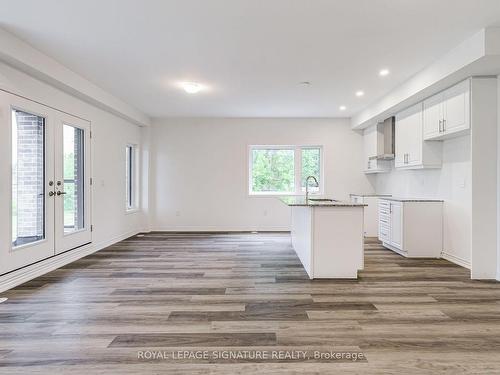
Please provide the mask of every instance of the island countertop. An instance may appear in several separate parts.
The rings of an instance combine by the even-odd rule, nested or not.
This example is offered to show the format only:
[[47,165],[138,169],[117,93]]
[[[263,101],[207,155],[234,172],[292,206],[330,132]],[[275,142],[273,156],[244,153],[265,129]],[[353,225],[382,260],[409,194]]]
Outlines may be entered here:
[[297,206],[320,207],[361,207],[368,206],[365,204],[355,203],[348,201],[341,201],[333,199],[323,197],[319,196],[315,196],[311,197],[306,201],[305,196],[281,196],[283,197],[278,197],[283,203],[289,206]]

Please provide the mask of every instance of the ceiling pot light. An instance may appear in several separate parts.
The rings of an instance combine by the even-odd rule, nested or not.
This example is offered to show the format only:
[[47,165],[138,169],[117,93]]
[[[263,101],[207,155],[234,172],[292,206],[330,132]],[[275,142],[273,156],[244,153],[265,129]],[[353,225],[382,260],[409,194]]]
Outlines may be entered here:
[[204,89],[204,86],[198,83],[194,82],[181,82],[181,86],[184,90],[186,92],[190,94],[194,94],[199,92]]
[[339,110],[342,111],[346,110],[346,106],[343,105],[339,107]]
[[382,76],[386,76],[390,73],[388,69],[382,69],[379,71],[379,75]]
[[361,91],[358,91],[354,94],[358,97],[360,97],[364,96],[364,92],[360,90]]

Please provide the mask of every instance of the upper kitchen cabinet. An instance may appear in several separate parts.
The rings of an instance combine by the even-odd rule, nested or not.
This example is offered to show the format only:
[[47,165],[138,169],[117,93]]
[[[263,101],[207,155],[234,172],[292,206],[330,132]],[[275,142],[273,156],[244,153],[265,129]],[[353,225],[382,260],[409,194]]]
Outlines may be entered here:
[[410,107],[396,115],[395,134],[395,168],[401,169],[441,168],[442,160],[441,143],[437,142],[424,142],[423,137],[423,103],[421,102],[411,107]]
[[470,130],[470,80],[466,80],[444,91],[429,98],[423,102],[424,110],[424,117],[423,136],[424,140],[442,140],[460,135]]
[[393,117],[383,122],[371,126],[365,129],[363,134],[364,140],[365,169],[365,173],[378,173],[389,172],[391,168],[390,162],[394,157],[393,134],[394,132]]

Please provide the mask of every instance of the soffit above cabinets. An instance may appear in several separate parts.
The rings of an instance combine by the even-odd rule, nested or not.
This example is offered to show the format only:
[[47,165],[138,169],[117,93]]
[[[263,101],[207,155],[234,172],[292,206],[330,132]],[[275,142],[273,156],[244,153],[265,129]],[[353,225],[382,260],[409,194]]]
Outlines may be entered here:
[[450,52],[429,66],[375,103],[351,118],[351,128],[356,129],[362,129],[397,113],[467,78],[473,76],[495,76],[500,74],[500,27],[484,29],[462,43]]

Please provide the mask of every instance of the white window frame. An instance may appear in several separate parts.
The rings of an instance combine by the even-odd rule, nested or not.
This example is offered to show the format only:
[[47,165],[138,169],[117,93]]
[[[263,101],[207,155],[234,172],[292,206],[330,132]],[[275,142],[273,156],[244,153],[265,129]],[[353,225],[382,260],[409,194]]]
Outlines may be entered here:
[[[135,144],[127,143],[125,149],[125,166],[126,170],[125,179],[125,207],[126,213],[133,213],[139,210],[139,156],[138,146]],[[130,148],[132,161],[131,165],[127,157],[128,152]],[[131,177],[127,178],[127,168],[130,164]],[[131,202],[129,204],[129,197],[131,198]]]
[[[252,197],[286,196],[305,195],[305,191],[302,190],[301,184],[302,162],[302,157],[301,153],[303,149],[316,148],[320,150],[320,171],[319,192],[310,192],[310,194],[323,195],[325,183],[324,162],[324,150],[322,145],[248,145],[247,158],[247,194]],[[253,165],[252,151],[255,149],[287,150],[294,149],[294,183],[295,191],[291,192],[256,192],[252,191],[253,182],[252,179],[252,169]]]

